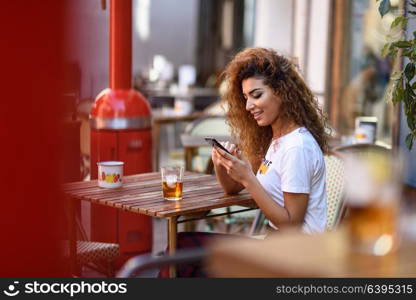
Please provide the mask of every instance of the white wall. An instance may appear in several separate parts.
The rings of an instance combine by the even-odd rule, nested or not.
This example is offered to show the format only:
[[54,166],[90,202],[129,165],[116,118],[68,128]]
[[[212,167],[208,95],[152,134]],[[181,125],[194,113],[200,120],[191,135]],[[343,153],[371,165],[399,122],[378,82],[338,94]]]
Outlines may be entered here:
[[254,45],[256,46],[272,48],[285,55],[291,55],[293,30],[292,25],[293,0],[257,0],[256,5],[255,30]]
[[300,0],[294,0],[295,9],[294,14],[294,36],[293,43],[294,41],[293,50],[293,55],[298,59],[298,63],[302,71],[305,72],[306,70],[306,59],[308,43],[309,34],[308,29],[309,23],[308,25],[309,14],[310,16],[309,7],[310,1]]
[[322,106],[325,100],[324,94],[326,90],[327,65],[329,62],[328,57],[329,29],[331,0],[256,0],[256,7],[255,32],[254,42],[255,46],[270,47],[283,54],[295,57],[297,58],[302,74],[314,93],[318,95],[319,100]]
[[[306,79],[315,93],[321,94],[325,92],[327,71],[327,64],[329,63],[328,54],[330,11],[330,0],[311,0],[310,13],[309,35],[308,56],[306,70],[307,70]],[[323,98],[319,97],[322,103]]]

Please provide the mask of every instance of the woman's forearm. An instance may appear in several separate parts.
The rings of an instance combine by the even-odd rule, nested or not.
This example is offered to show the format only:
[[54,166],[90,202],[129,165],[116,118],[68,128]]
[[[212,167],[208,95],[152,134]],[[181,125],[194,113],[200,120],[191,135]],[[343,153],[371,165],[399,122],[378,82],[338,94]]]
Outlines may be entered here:
[[260,183],[257,178],[253,175],[248,178],[243,184],[247,191],[250,193],[254,200],[265,215],[274,225],[279,226],[291,223],[291,217],[289,212],[286,208],[281,206],[272,199]]
[[240,192],[244,187],[243,185],[237,182],[230,177],[227,173],[225,168],[221,166],[214,165],[215,169],[215,172],[217,179],[220,183],[224,190],[227,194],[236,194]]

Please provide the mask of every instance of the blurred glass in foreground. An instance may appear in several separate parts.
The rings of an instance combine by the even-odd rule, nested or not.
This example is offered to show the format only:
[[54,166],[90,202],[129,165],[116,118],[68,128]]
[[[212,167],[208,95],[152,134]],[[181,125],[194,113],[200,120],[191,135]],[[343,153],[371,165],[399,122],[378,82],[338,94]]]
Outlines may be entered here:
[[400,158],[392,160],[391,156],[384,153],[374,152],[368,152],[358,155],[346,157],[346,181],[347,217],[347,224],[352,251],[367,254],[382,256],[392,252],[397,248],[399,240],[398,226],[400,197]]

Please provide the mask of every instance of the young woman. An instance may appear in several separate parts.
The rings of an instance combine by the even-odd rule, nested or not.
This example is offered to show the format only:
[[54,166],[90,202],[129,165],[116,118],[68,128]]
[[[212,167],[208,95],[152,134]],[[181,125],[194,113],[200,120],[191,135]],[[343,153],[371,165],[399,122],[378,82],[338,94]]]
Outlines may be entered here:
[[[223,144],[232,155],[218,148],[213,148],[212,155],[216,175],[225,192],[230,194],[237,193],[245,188],[250,194],[268,219],[271,226],[276,229],[281,229],[286,226],[298,226],[307,234],[319,233],[325,231],[326,217],[325,171],[323,154],[327,147],[327,135],[325,131],[325,119],[315,97],[289,61],[272,50],[260,48],[250,48],[238,53],[225,69],[224,76],[227,88],[222,100],[228,103],[227,118],[233,135],[238,142],[238,146],[227,143]],[[180,232],[178,236],[178,249],[198,247],[205,246],[217,234],[194,232]],[[180,277],[204,277],[206,274],[200,263],[184,265],[177,270]],[[167,268],[162,275],[166,276]]]
[[288,59],[269,49],[259,48],[249,48],[237,54],[224,70],[224,76],[227,86],[223,101],[227,101],[229,110],[227,116],[233,135],[238,141],[238,146],[226,143],[224,145],[233,156],[218,148],[213,148],[212,157],[217,177],[226,193],[237,193],[245,188],[251,195],[274,229],[281,229],[286,226],[299,226],[306,234],[319,233],[325,231],[326,217],[325,169],[323,154],[327,148],[327,135],[325,131],[325,119],[316,99]]

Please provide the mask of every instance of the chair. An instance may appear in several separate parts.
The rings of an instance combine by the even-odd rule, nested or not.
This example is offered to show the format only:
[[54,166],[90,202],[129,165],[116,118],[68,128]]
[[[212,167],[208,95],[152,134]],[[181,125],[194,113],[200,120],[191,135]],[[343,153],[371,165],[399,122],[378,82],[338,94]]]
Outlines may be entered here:
[[344,199],[345,177],[344,163],[342,158],[339,155],[332,152],[330,152],[326,154],[325,153],[324,157],[326,169],[326,183],[327,205],[327,215],[326,230],[331,231],[335,229],[339,223],[343,216],[345,212]]
[[[77,215],[76,219],[77,239],[77,264],[79,268],[85,266],[91,269],[107,276],[108,277],[115,277],[115,269],[113,265],[113,261],[120,255],[119,245],[112,243],[97,242],[89,241],[86,233],[82,226],[82,225]],[[69,257],[69,244],[66,245],[66,250]]]
[[[123,266],[120,270],[117,275],[118,278],[145,277],[157,277],[160,268],[165,266],[172,265],[177,265],[181,264],[199,262],[205,259],[208,254],[208,250],[205,248],[193,248],[189,249],[183,249],[176,251],[176,253],[172,255],[155,256],[149,255],[142,255],[136,256],[128,260]],[[150,272],[152,270],[156,271]]]
[[104,274],[108,277],[115,277],[115,270],[113,262],[120,254],[120,249],[119,244],[111,243],[98,242],[94,241],[89,241],[85,232],[83,229],[79,219],[77,217],[77,226],[82,233],[79,240],[77,242],[77,263],[81,266],[86,266],[100,273]]
[[257,236],[262,234],[263,232],[263,230],[268,223],[268,221],[266,217],[263,212],[259,209],[256,212],[256,214],[251,226],[249,233],[249,236]]
[[213,173],[213,166],[211,161],[211,148],[204,139],[205,136],[213,136],[220,141],[231,141],[230,130],[224,116],[204,116],[193,121],[187,125],[184,132],[181,136],[181,140],[185,151],[185,165],[187,170],[191,171],[196,171],[211,174]]
[[377,153],[385,155],[390,155],[391,153],[391,146],[385,144],[379,143],[374,144],[366,143],[359,143],[361,144],[344,145],[336,147],[333,148],[333,151],[337,153],[344,154],[365,155],[369,154],[370,153]]
[[[345,178],[344,171],[344,163],[342,158],[337,154],[333,152],[329,152],[324,155],[326,170],[326,183],[327,205],[327,211],[326,230],[331,231],[335,229],[345,214],[344,197],[344,189],[345,185],[344,178]],[[267,220],[264,214],[259,210],[253,223],[250,230],[250,236],[261,234],[265,224],[267,224]]]
[[225,112],[228,111],[228,107],[226,103],[221,103],[221,101],[217,101],[213,103],[212,103],[203,110],[204,114],[206,114],[212,116],[225,116]]

